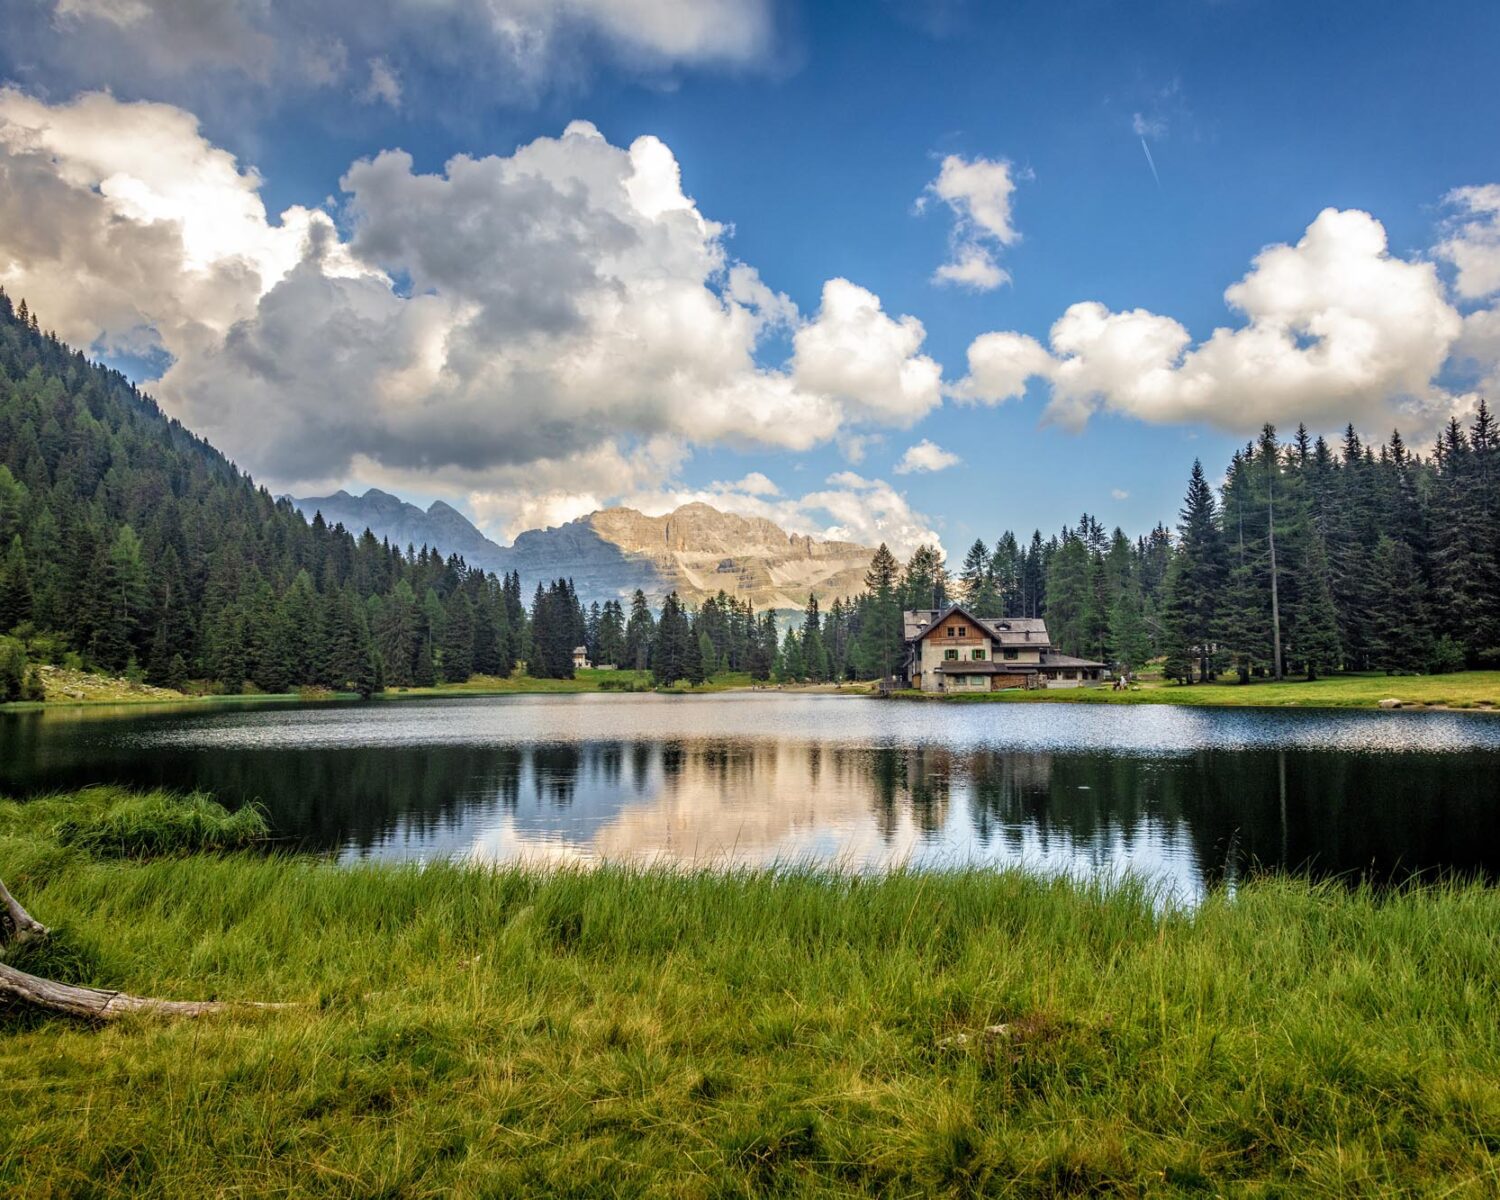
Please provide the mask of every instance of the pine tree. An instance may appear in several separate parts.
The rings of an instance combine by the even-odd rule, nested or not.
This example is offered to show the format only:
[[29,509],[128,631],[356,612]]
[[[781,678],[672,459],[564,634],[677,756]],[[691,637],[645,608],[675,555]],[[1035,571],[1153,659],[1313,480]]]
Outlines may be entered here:
[[828,659],[822,636],[818,602],[815,595],[810,593],[804,613],[804,620],[799,640],[802,654],[803,673],[810,682],[825,682],[828,677]]
[[456,590],[449,595],[445,608],[444,636],[441,651],[443,680],[452,683],[466,682],[474,672],[474,612],[472,604],[462,590]]
[[625,665],[635,670],[642,671],[651,667],[651,652],[656,640],[656,626],[642,589],[636,589],[632,597],[630,617],[626,625],[624,651]]
[[433,687],[437,681],[434,657],[434,649],[430,635],[424,632],[417,653],[413,669],[413,685],[419,687]]
[[806,678],[806,669],[799,634],[795,629],[788,629],[784,636],[778,662],[778,680],[785,682],[798,682]]
[[410,687],[414,682],[414,666],[419,643],[418,607],[415,594],[409,582],[403,577],[383,600],[374,632],[387,684],[396,687]]
[[917,547],[907,565],[901,581],[901,606],[908,609],[934,609],[944,607],[947,602],[948,582],[940,551],[932,546],[924,544]]
[[1199,648],[1191,633],[1199,614],[1191,601],[1192,589],[1179,580],[1187,569],[1184,556],[1180,554],[1173,557],[1167,573],[1162,620],[1163,675],[1167,680],[1190,685],[1199,662]]
[[1066,654],[1083,655],[1089,648],[1094,599],[1088,548],[1080,537],[1067,530],[1057,553],[1052,557],[1047,576],[1047,601],[1046,616],[1052,641]]
[[749,669],[752,679],[758,681],[770,680],[775,670],[777,657],[777,631],[774,613],[766,611],[754,627],[754,636],[750,654]]
[[11,537],[8,549],[0,563],[0,632],[5,632],[30,619],[33,612],[33,595],[30,572],[21,536],[17,533]]
[[899,590],[900,567],[883,541],[873,556],[865,577],[866,591],[862,601],[860,620],[861,631],[856,654],[859,672],[866,678],[884,677],[897,669],[903,648],[902,605]]
[[1307,678],[1311,680],[1338,667],[1343,656],[1339,640],[1337,614],[1332,593],[1331,576],[1321,534],[1314,533],[1309,541],[1299,573],[1301,577],[1302,603],[1295,629],[1294,646],[1297,659],[1303,663]]
[[1110,613],[1110,640],[1116,659],[1125,673],[1130,674],[1140,669],[1151,658],[1152,646],[1142,611],[1142,602],[1138,588],[1128,582],[1115,598]]
[[1432,651],[1414,553],[1408,545],[1382,533],[1377,543],[1372,563],[1372,653],[1375,666],[1388,672],[1415,672],[1424,669]]
[[959,591],[962,601],[979,616],[998,616],[1002,612],[996,580],[994,558],[983,540],[976,538],[964,559],[959,578]]
[[1207,680],[1215,673],[1214,653],[1217,628],[1217,604],[1226,574],[1224,552],[1213,495],[1199,461],[1195,460],[1180,518],[1178,550],[1163,612],[1164,642],[1171,647],[1168,654],[1190,654],[1196,659],[1199,676]]
[[[655,640],[650,654],[652,675],[655,682],[664,686],[671,686],[679,680],[688,677],[692,659],[697,657],[696,642],[686,613],[676,593],[672,591],[664,600],[660,618],[656,625]],[[701,658],[696,665],[701,672]]]
[[508,673],[503,670],[502,663],[504,653],[501,623],[503,619],[503,601],[498,601],[487,585],[480,585],[473,609],[473,669],[478,674],[494,676]]

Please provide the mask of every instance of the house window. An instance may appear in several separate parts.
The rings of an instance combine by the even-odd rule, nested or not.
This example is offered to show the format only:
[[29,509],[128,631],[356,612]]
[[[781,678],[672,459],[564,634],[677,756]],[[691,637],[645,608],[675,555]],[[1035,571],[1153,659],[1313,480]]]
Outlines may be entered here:
[[976,661],[985,661],[987,652],[982,648],[974,648],[971,653],[971,658]]
[[957,660],[959,656],[959,651],[955,648],[950,648],[945,650],[944,654],[945,660]]
[[961,625],[956,627],[957,636],[963,637],[967,635],[967,627]]
[[949,626],[946,631],[948,637],[955,637],[957,634],[957,627]]
[[1005,649],[1003,652],[1003,657],[1007,660],[1015,660],[1017,657],[1017,650],[1013,649]]

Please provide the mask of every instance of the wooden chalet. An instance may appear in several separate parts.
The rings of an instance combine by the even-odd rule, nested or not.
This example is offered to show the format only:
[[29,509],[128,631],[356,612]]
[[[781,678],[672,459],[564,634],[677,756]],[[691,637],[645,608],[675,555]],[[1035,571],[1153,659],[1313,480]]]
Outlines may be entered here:
[[942,609],[910,610],[903,614],[905,646],[904,674],[908,686],[929,692],[972,692],[1014,688],[1069,688],[1104,681],[1110,673],[1106,664],[1059,653],[1052,645],[1044,620],[1037,618],[981,618],[958,603]]

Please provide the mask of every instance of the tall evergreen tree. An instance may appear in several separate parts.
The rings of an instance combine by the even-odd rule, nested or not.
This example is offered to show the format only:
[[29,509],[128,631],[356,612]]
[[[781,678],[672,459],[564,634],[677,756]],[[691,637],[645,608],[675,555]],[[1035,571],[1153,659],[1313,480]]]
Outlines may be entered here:
[[456,589],[449,596],[445,606],[444,635],[441,650],[443,680],[457,683],[467,681],[474,672],[474,608],[467,595],[460,589]]
[[0,632],[5,632],[32,617],[34,600],[29,567],[21,538],[18,532],[10,538],[9,546],[0,562]]
[[1377,542],[1372,564],[1372,629],[1371,648],[1375,667],[1389,672],[1416,672],[1425,668],[1431,653],[1431,643],[1415,555],[1406,543],[1382,534]]
[[656,640],[656,624],[642,590],[637,588],[632,597],[630,615],[625,628],[624,657],[626,666],[639,671],[648,669],[651,665],[651,652]]
[[862,600],[859,637],[856,654],[860,673],[867,678],[885,677],[895,671],[899,664],[903,646],[902,605],[900,590],[900,567],[886,544],[882,542],[873,556],[865,577],[866,591]]
[[1199,678],[1210,678],[1216,673],[1215,658],[1218,598],[1226,576],[1224,548],[1214,498],[1199,461],[1194,461],[1178,528],[1179,540],[1174,572],[1169,577],[1167,599],[1163,614],[1166,640],[1178,656],[1188,655],[1195,660]]

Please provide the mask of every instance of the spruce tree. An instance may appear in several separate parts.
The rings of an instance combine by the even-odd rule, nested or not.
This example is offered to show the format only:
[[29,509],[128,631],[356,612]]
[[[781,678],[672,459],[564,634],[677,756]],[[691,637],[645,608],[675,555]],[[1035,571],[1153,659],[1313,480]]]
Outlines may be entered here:
[[979,616],[1000,616],[1001,610],[995,573],[995,562],[994,557],[982,539],[976,538],[966,555],[959,575],[959,594],[962,601]]
[[1382,533],[1377,542],[1372,563],[1372,628],[1371,649],[1374,666],[1389,672],[1411,673],[1425,669],[1431,652],[1431,643],[1414,552],[1407,544]]
[[1308,679],[1312,680],[1337,668],[1341,664],[1342,652],[1339,640],[1337,614],[1332,593],[1331,576],[1321,534],[1314,533],[1309,540],[1299,573],[1301,586],[1301,605],[1293,635],[1293,647],[1297,660],[1303,664]]
[[825,682],[828,677],[828,659],[823,640],[818,602],[815,595],[810,593],[804,613],[804,618],[799,641],[801,646],[803,669],[806,678],[812,682]]
[[1046,618],[1051,639],[1064,653],[1075,655],[1087,654],[1093,623],[1093,585],[1089,550],[1082,539],[1071,531],[1065,531],[1059,550],[1053,557],[1048,567]]
[[625,665],[637,671],[647,670],[651,665],[651,654],[656,638],[656,625],[642,590],[637,588],[632,597],[630,615],[626,625],[624,651]]
[[1164,638],[1176,655],[1190,654],[1196,659],[1199,677],[1209,679],[1215,674],[1214,651],[1217,628],[1217,605],[1227,572],[1214,498],[1199,461],[1195,460],[1180,517],[1178,550],[1163,614]]
[[901,606],[907,609],[936,609],[944,607],[948,601],[948,581],[941,554],[936,547],[924,544],[917,547],[907,564],[901,582]]
[[433,687],[437,681],[434,657],[434,649],[430,635],[424,631],[417,653],[413,669],[413,685],[419,687]]
[[858,650],[861,673],[867,678],[880,678],[893,672],[899,662],[903,644],[902,605],[899,589],[900,567],[883,541],[875,551],[865,577],[866,590],[861,611],[861,633]]
[[442,677],[447,683],[465,683],[474,672],[474,612],[472,604],[462,590],[455,590],[448,598],[445,607],[444,638],[442,644]]
[[1110,641],[1114,651],[1114,657],[1126,674],[1137,672],[1152,656],[1151,642],[1143,614],[1139,589],[1132,584],[1126,584],[1115,598],[1110,613]]
[[33,595],[30,573],[24,547],[18,532],[11,537],[8,549],[0,563],[0,634],[31,618],[33,611]]
[[795,629],[788,629],[784,636],[778,662],[778,680],[786,682],[800,682],[806,677],[806,671],[799,634]]

